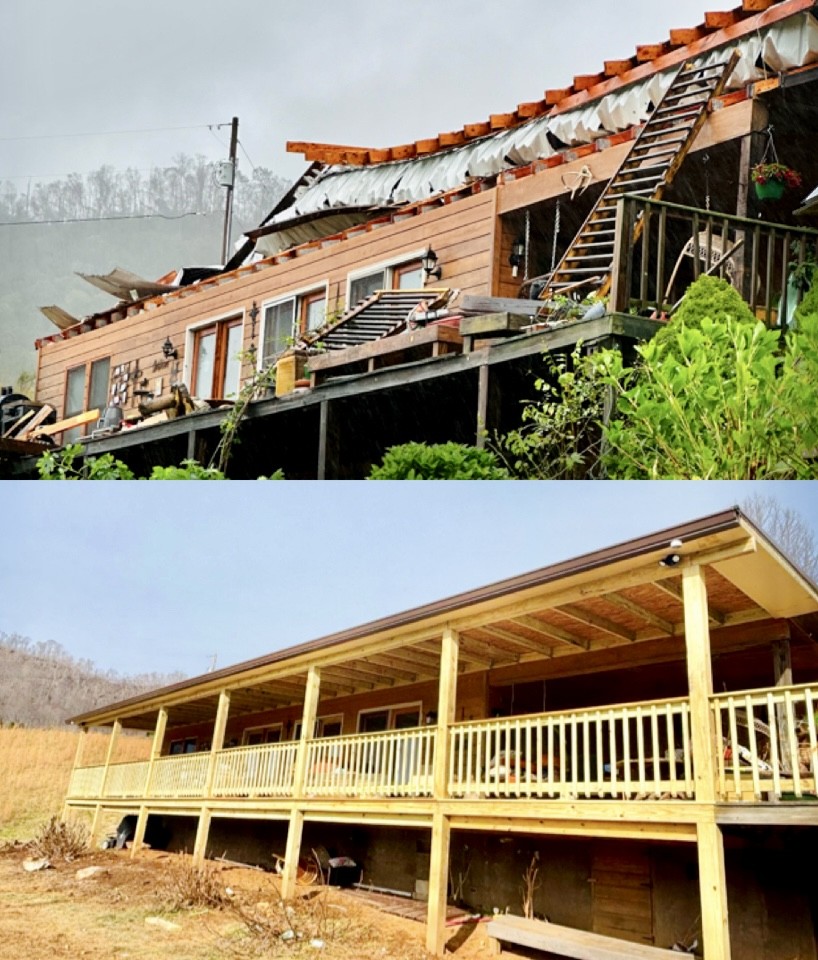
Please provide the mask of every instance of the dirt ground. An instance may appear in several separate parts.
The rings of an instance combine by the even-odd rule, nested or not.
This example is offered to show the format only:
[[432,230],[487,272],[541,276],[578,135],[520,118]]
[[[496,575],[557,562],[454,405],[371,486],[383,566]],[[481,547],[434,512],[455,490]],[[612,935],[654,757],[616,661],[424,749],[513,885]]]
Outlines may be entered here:
[[[133,860],[127,851],[98,851],[69,863],[57,862],[50,868],[29,872],[22,865],[29,855],[21,849],[0,850],[0,960],[77,960],[220,960],[233,957],[313,957],[325,960],[426,960],[424,923],[390,915],[343,891],[323,887],[301,888],[295,907],[287,909],[278,901],[275,875],[222,864],[216,866],[212,881],[228,903],[221,907],[175,907],[183,877],[191,874],[182,857],[146,850]],[[452,927],[449,948],[455,960],[476,960],[490,954],[484,923],[468,923]],[[80,880],[76,872],[89,867],[101,868],[91,876]]]

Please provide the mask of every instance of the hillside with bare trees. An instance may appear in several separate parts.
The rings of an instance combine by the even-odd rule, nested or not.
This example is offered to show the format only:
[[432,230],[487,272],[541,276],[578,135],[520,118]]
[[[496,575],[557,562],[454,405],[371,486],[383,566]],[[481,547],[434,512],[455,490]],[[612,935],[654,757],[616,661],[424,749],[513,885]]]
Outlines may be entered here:
[[21,725],[31,727],[46,727],[62,725],[68,716],[79,714],[102,704],[127,698],[143,691],[184,679],[182,674],[165,675],[150,673],[124,677],[113,670],[101,671],[89,660],[76,659],[67,653],[61,645],[51,640],[43,642],[16,635],[0,632],[0,726]]

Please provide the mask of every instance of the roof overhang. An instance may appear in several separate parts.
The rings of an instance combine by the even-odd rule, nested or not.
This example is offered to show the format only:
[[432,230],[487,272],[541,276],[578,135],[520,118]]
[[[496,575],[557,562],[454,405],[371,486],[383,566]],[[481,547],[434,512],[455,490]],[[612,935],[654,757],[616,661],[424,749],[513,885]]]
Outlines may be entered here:
[[[720,628],[812,614],[818,611],[818,589],[735,508],[726,511],[431,603],[72,717],[69,722],[88,726],[107,725],[119,719],[125,726],[151,730],[160,707],[169,710],[171,727],[213,718],[219,691],[232,691],[231,714],[252,712],[301,702],[307,669],[316,665],[322,669],[322,686],[340,696],[436,676],[437,645],[444,628],[461,633],[462,672],[503,667],[512,662],[577,655],[618,645],[683,635],[682,572],[693,565],[705,567],[714,608],[711,623]],[[661,563],[670,553],[679,554],[679,563],[669,568]]]

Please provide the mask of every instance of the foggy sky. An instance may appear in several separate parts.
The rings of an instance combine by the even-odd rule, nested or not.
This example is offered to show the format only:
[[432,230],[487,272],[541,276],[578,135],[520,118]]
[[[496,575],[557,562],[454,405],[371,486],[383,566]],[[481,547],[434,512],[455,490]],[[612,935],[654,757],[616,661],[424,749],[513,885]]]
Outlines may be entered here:
[[[206,128],[240,117],[241,169],[250,174],[250,162],[293,180],[306,166],[302,158],[284,152],[287,139],[387,147],[431,136],[514,109],[518,103],[540,99],[546,88],[569,86],[574,75],[601,71],[603,60],[630,57],[637,44],[665,40],[670,28],[701,24],[705,8],[730,9],[731,1],[582,0],[574,6],[549,0],[484,1],[350,0],[302,4],[255,0],[233,5],[212,0],[146,0],[134,5],[93,0],[5,0],[0,17],[5,41],[0,66],[0,180],[12,179],[24,191],[29,178],[84,173],[106,164],[143,169],[167,165],[178,153],[201,154],[212,160],[226,157],[229,131]],[[91,133],[148,130],[157,132],[85,137]]]

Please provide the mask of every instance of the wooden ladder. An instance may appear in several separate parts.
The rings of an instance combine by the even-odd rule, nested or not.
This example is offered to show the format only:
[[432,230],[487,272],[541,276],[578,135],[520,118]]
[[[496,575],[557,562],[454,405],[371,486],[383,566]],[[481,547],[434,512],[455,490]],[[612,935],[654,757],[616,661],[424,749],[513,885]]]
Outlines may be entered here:
[[[540,294],[542,300],[594,284],[599,284],[599,293],[606,294],[610,286],[614,249],[617,200],[628,193],[652,199],[659,199],[676,174],[705,120],[709,101],[722,93],[739,57],[736,50],[728,60],[701,67],[694,60],[683,63],[661,100],[640,132],[627,156],[602,193]],[[632,244],[638,240],[642,227],[641,219],[635,224]]]

